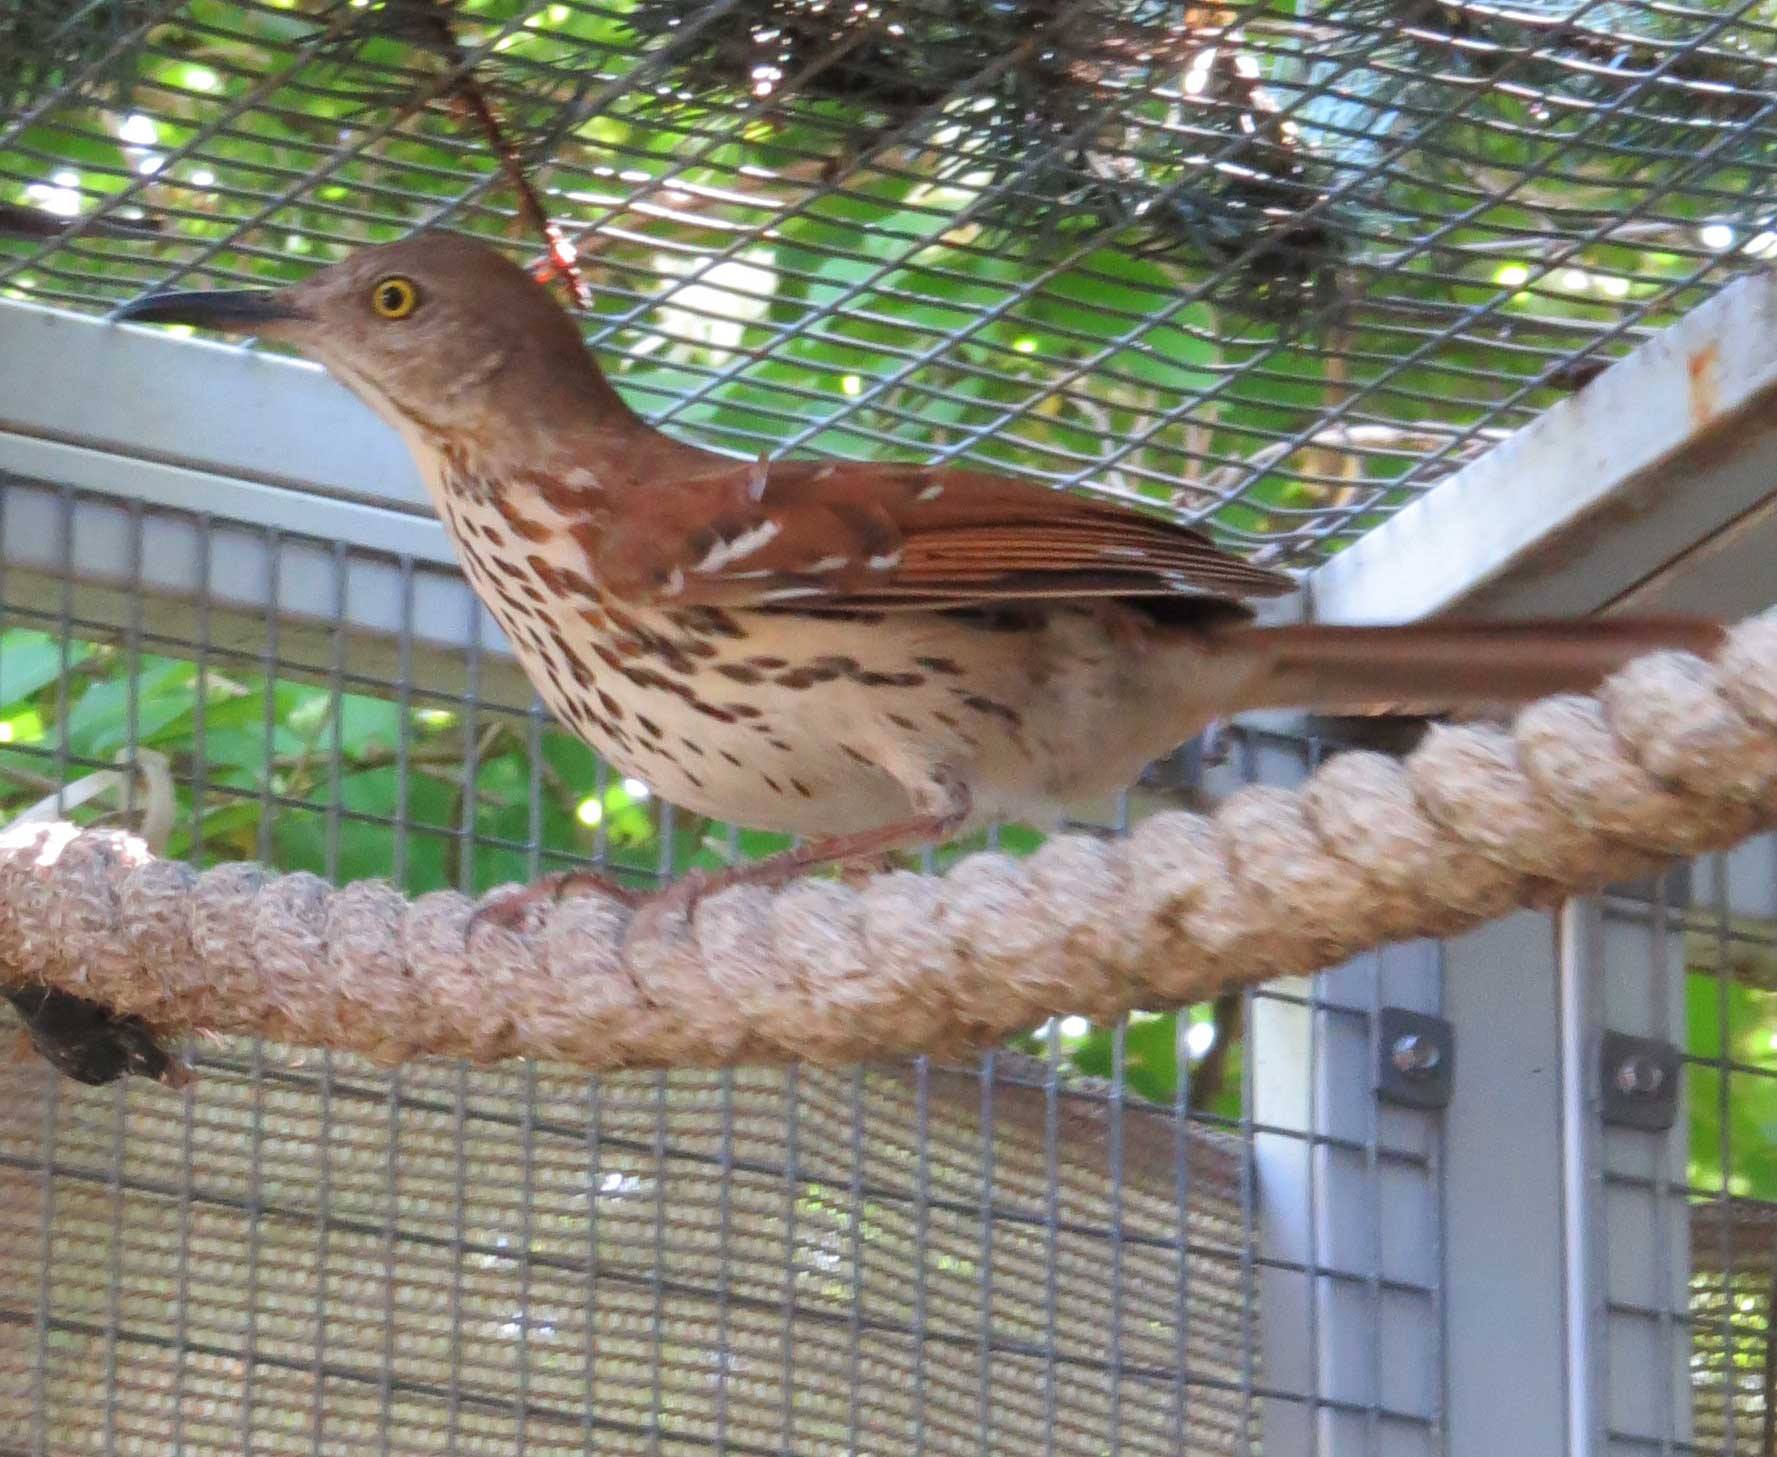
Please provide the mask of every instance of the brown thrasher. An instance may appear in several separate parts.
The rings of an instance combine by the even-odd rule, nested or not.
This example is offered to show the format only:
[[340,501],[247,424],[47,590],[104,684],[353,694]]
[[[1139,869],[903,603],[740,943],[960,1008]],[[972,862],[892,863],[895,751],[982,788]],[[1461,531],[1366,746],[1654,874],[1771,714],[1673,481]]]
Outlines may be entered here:
[[1437,624],[1392,627],[1254,626],[1240,599],[1288,593],[1293,579],[1222,552],[1198,531],[1130,509],[976,471],[822,460],[736,461],[665,436],[630,412],[586,350],[575,323],[524,270],[482,245],[444,233],[365,249],[285,290],[163,293],[122,309],[119,318],[183,323],[283,340],[326,365],[406,439],[471,581],[554,714],[611,762],[678,804],[722,821],[812,837],[802,848],[714,879],[762,878],[934,841],[996,819],[1054,822],[1063,808],[1126,788],[1146,765],[1218,718],[1247,708],[1291,706],[1333,711],[1402,700],[1451,706],[1528,698],[1591,685],[1631,655],[1666,645],[1707,652],[1718,630],[1704,622]]

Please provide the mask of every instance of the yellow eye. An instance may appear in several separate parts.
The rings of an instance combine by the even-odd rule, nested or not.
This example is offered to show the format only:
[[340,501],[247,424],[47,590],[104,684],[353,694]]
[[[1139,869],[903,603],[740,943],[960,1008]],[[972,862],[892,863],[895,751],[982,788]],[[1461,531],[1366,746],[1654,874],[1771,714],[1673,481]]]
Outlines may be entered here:
[[390,320],[404,319],[416,309],[420,300],[419,292],[411,280],[401,276],[389,276],[377,282],[371,292],[371,307],[378,316]]

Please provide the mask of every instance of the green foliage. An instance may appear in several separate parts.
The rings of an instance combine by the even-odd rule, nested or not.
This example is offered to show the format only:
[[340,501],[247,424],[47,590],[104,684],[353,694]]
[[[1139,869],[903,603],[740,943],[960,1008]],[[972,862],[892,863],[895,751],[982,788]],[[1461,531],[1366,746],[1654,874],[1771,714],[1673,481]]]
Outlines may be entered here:
[[80,95],[103,94],[107,89],[127,92],[142,34],[163,7],[158,0],[104,0],[100,3],[73,3],[69,0],[8,0],[0,9],[0,115],[15,113],[40,102],[55,87]]
[[1700,1190],[1777,1203],[1777,993],[1714,974],[1692,972],[1686,980],[1687,1052],[1697,1060],[1687,1068],[1687,1097],[1690,1121],[1690,1183]]
[[[1183,1100],[1194,1114],[1232,1123],[1241,1117],[1243,1046],[1237,1028],[1219,1022],[1213,1005],[1205,1004],[1178,1012],[1131,1014],[1120,1036],[1116,1028],[1093,1026],[1073,1017],[1017,1041],[1020,1049],[1037,1057],[1047,1054],[1049,1038],[1057,1039],[1070,1066],[1084,1076],[1112,1081],[1121,1073],[1122,1085],[1135,1095],[1162,1106],[1176,1106]],[[1191,1029],[1213,1033],[1193,1047],[1187,1039]]]
[[[664,847],[652,805],[620,783],[605,784],[590,750],[564,734],[546,732],[534,759],[523,721],[466,725],[455,713],[404,709],[392,702],[296,682],[203,669],[190,661],[127,653],[113,646],[61,642],[47,634],[18,628],[0,632],[0,820],[52,793],[58,776],[70,780],[117,760],[133,744],[167,755],[176,785],[177,813],[168,852],[204,863],[263,855],[286,870],[306,870],[338,880],[386,876],[412,894],[454,885],[473,891],[533,877],[532,840],[546,857],[587,856],[607,844],[615,866],[650,873],[663,862],[684,863],[699,851],[698,826],[681,827]],[[88,822],[115,818],[116,805],[95,802],[74,811]]]

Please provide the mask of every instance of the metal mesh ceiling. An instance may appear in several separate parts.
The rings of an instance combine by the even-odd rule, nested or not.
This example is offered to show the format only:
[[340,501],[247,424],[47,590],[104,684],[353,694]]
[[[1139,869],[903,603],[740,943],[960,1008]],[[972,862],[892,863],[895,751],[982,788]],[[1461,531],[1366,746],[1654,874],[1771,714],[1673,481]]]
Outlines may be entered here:
[[1438,0],[1367,0],[1188,10],[1155,0],[924,0],[843,8],[809,0],[575,0],[547,5],[471,0],[451,8],[459,54],[438,44],[425,2],[21,4],[0,49],[0,83],[16,112],[0,130],[0,200],[67,231],[0,243],[0,291],[89,310],[165,284],[292,277],[359,244],[436,223],[504,239],[523,257],[541,251],[456,83],[472,64],[584,263],[597,295],[585,322],[634,403],[667,428],[746,455],[809,448],[859,456],[992,459],[1053,481],[1163,501],[1265,555],[1304,562],[1337,547],[1583,379],[1588,361],[1618,354],[1777,246],[1769,221],[1773,33],[1769,4],[1534,3],[1517,10]]

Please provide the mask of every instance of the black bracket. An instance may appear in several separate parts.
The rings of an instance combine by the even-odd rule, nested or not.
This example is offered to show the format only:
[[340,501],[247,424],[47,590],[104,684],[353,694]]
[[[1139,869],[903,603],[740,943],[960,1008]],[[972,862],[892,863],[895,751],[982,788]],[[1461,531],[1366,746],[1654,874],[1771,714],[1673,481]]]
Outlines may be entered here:
[[1681,1063],[1678,1049],[1670,1042],[1605,1031],[1600,1042],[1599,1081],[1601,1115],[1605,1124],[1654,1132],[1668,1131],[1676,1122]]
[[1447,1107],[1452,1093],[1454,1068],[1454,1030],[1447,1020],[1395,1007],[1383,1007],[1378,1014],[1379,1051],[1376,1090],[1381,1100],[1413,1109],[1436,1110]]

